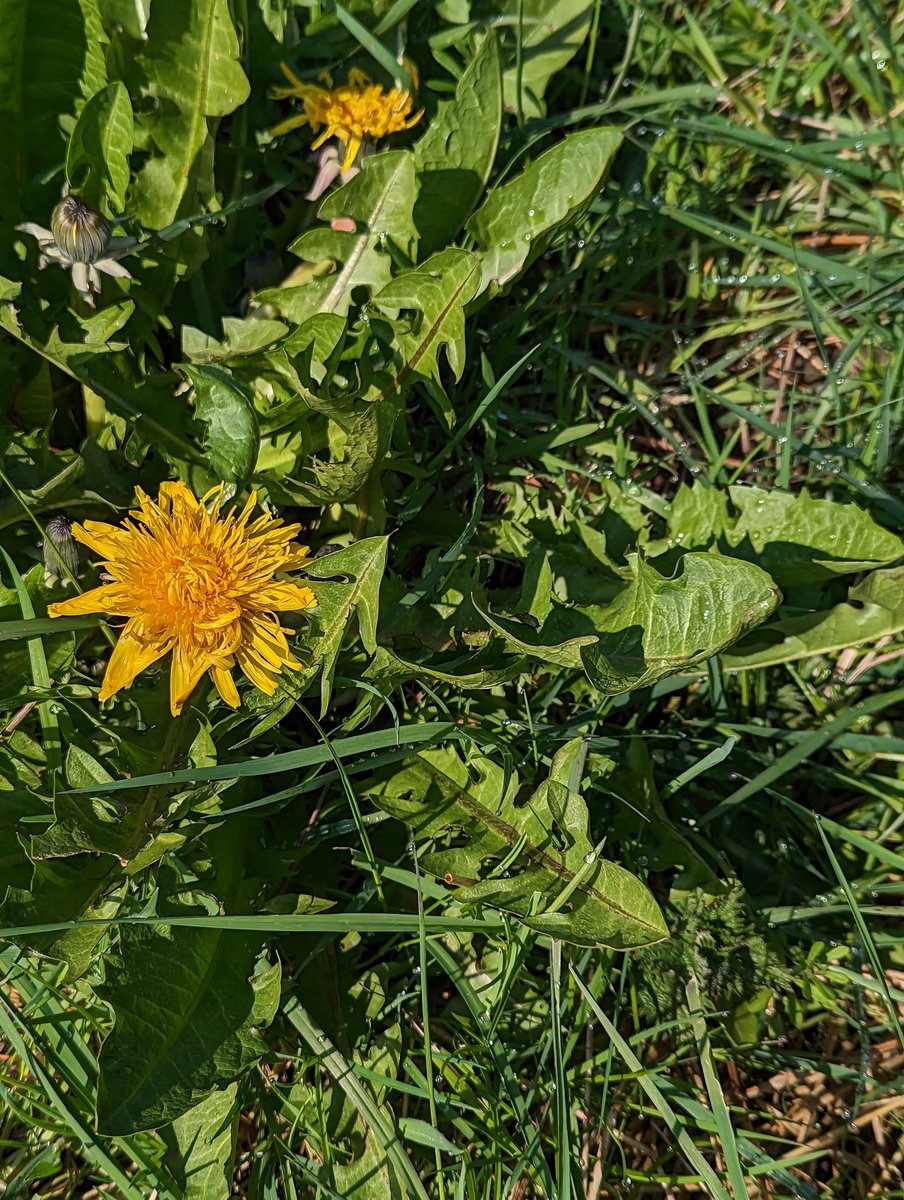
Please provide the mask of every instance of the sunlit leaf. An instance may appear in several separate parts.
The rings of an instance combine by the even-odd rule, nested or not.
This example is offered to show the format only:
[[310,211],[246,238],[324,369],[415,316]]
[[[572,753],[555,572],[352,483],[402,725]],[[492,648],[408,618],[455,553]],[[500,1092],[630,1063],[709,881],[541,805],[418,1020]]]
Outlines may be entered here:
[[785,614],[780,608],[774,618],[744,638],[723,655],[723,663],[729,669],[761,667],[818,655],[831,654],[847,648],[870,644],[904,631],[904,568],[873,571],[861,582],[852,587],[846,600],[824,611]]
[[[555,756],[549,777],[526,803],[520,803],[517,775],[508,776],[494,761],[475,754],[465,764],[454,747],[421,751],[407,767],[368,790],[377,805],[412,828],[417,839],[455,839],[453,844],[419,856],[424,868],[456,887],[455,898],[465,903],[485,903],[517,913],[528,927],[581,945],[605,945],[622,949],[658,941],[668,933],[661,914],[649,890],[627,871],[597,856],[588,835],[588,814],[572,770],[585,745],[578,738],[562,747]],[[494,869],[504,859],[505,869]]]
[[324,200],[317,215],[324,222],[350,223],[354,229],[322,227],[307,231],[290,246],[291,251],[309,263],[334,262],[335,271],[294,287],[290,278],[282,288],[265,289],[256,298],[298,325],[315,313],[347,313],[352,300],[352,289],[361,285],[375,292],[392,278],[392,248],[410,262],[414,257],[417,235],[414,223],[415,179],[414,161],[410,151],[398,150],[367,157],[360,173]]
[[462,374],[465,360],[465,332],[464,307],[477,291],[480,268],[479,259],[463,250],[449,249],[433,256],[421,265],[398,276],[375,297],[374,304],[383,312],[394,317],[393,328],[401,362],[396,384],[398,388],[411,377],[440,380],[439,353],[444,346],[449,366],[457,380]]
[[344,549],[314,560],[305,569],[318,606],[310,612],[310,631],[305,635],[305,646],[309,654],[309,664],[302,676],[303,682],[320,675],[321,712],[326,713],[340,647],[353,617],[357,616],[359,638],[369,654],[376,651],[376,627],[379,608],[379,591],[385,569],[387,538],[373,537],[352,544]]
[[771,574],[780,588],[829,582],[833,577],[890,564],[904,555],[904,540],[877,523],[868,511],[858,505],[809,496],[807,492],[793,493],[747,486],[732,486],[723,491],[697,486],[680,488],[670,506],[667,539],[650,545],[647,551],[652,555],[662,554],[675,546],[690,548],[717,545],[722,551],[756,563]]
[[418,180],[418,194],[413,218],[420,234],[420,257],[445,247],[458,232],[477,202],[489,176],[498,145],[502,107],[502,86],[497,38],[490,34],[457,83],[454,100],[441,102],[423,135],[413,148]]
[[154,0],[138,64],[142,90],[150,103],[137,106],[136,143],[148,156],[138,173],[130,198],[130,209],[143,225],[156,230],[168,225],[185,210],[193,212],[207,204],[213,192],[210,163],[205,152],[217,119],[234,111],[249,95],[249,84],[239,61],[240,47],[228,0]]
[[[520,107],[525,116],[543,116],[547,110],[543,100],[549,82],[575,55],[586,39],[593,18],[594,0],[506,0],[501,9],[508,15],[510,28],[509,49],[503,78],[505,105],[510,112],[519,109],[518,87],[521,88]],[[515,47],[516,37],[520,43],[520,64]]]
[[248,478],[256,461],[259,442],[258,420],[252,404],[246,392],[226,370],[220,368],[182,365],[182,370],[194,386],[196,415],[206,426],[205,445],[209,455],[210,468],[214,476],[229,483],[241,484]]
[[233,1163],[236,1135],[237,1111],[237,1085],[233,1083],[212,1093],[161,1131],[164,1142],[173,1150],[172,1167],[182,1200],[227,1200],[232,1190]]
[[130,175],[129,162],[133,141],[133,115],[128,91],[121,82],[109,85],[94,95],[83,108],[70,139],[66,160],[66,175],[72,189],[96,208],[113,216],[123,212]]
[[482,261],[482,291],[492,284],[503,286],[520,274],[524,267],[545,250],[556,235],[579,219],[593,199],[622,139],[621,130],[604,127],[573,133],[530,163],[518,176],[494,190],[468,223],[468,232],[475,238]]
[[701,662],[725,649],[750,629],[765,620],[781,597],[770,576],[755,565],[713,554],[690,553],[683,557],[675,577],[665,578],[636,555],[628,557],[632,576],[630,583],[603,612],[597,626],[600,636],[597,643],[581,647],[581,659],[591,681],[605,694],[616,694],[648,685],[675,672]]

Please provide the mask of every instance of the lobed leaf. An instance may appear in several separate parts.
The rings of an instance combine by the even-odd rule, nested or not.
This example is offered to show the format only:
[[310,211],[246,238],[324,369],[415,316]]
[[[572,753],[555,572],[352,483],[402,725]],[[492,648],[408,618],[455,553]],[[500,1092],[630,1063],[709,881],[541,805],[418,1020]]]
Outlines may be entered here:
[[668,521],[668,540],[648,546],[649,555],[661,554],[675,544],[686,547],[717,544],[724,552],[755,562],[770,573],[781,588],[827,582],[834,577],[892,563],[904,555],[904,540],[875,521],[869,512],[855,504],[814,498],[805,491],[797,494],[748,486],[729,486],[727,493],[697,486],[680,488],[672,503]]
[[280,288],[265,289],[259,293],[257,299],[298,325],[316,313],[346,314],[352,302],[352,290],[361,285],[375,292],[392,278],[392,248],[410,262],[414,258],[417,236],[413,215],[416,188],[414,162],[410,151],[398,150],[367,157],[359,174],[325,198],[317,214],[323,222],[352,222],[354,231],[324,227],[305,232],[290,245],[290,251],[312,264],[335,262],[337,270],[298,286],[291,286],[291,278]]
[[231,1193],[237,1121],[237,1085],[233,1083],[215,1091],[175,1120],[161,1132],[162,1139],[172,1151],[172,1169],[180,1191],[181,1200],[227,1200]]
[[369,654],[375,653],[380,584],[384,575],[388,541],[386,537],[372,537],[352,544],[344,549],[314,560],[304,569],[317,600],[317,606],[311,613],[310,630],[305,643],[312,658],[300,678],[303,685],[320,673],[321,716],[327,711],[337,659],[343,640],[353,616],[357,616],[360,640]]
[[374,306],[392,318],[394,341],[400,361],[395,384],[398,389],[411,377],[440,381],[439,352],[444,348],[449,365],[456,379],[460,378],[465,366],[465,307],[478,291],[481,265],[476,257],[462,250],[451,248],[438,253],[416,268],[400,274],[374,297]]
[[376,805],[410,826],[419,839],[454,840],[454,846],[434,849],[419,859],[426,870],[460,886],[455,897],[466,904],[486,903],[518,914],[528,927],[577,944],[624,949],[656,942],[668,934],[661,914],[649,890],[627,871],[598,857],[588,834],[588,811],[579,793],[579,764],[587,746],[576,738],[557,751],[548,778],[525,804],[518,803],[518,776],[509,776],[492,760],[476,754],[464,763],[453,747],[423,750],[402,770],[368,790]]
[[851,647],[873,643],[904,631],[904,567],[876,570],[850,590],[847,600],[826,610],[784,615],[780,608],[776,617],[744,638],[723,655],[723,666],[732,670],[762,667],[835,652]]
[[703,661],[725,649],[755,625],[760,624],[776,606],[781,596],[768,574],[755,565],[713,554],[689,553],[682,557],[677,575],[665,578],[638,555],[629,555],[631,582],[604,611],[598,626],[600,637],[596,644],[583,646],[579,652],[589,679],[605,694],[614,695],[644,686]]
[[520,86],[520,108],[526,117],[545,116],[544,94],[550,81],[574,56],[585,40],[591,24],[595,0],[508,0],[503,9],[510,15],[516,36],[520,41],[520,65],[514,54],[510,53],[503,77],[505,104],[508,111],[518,111]]

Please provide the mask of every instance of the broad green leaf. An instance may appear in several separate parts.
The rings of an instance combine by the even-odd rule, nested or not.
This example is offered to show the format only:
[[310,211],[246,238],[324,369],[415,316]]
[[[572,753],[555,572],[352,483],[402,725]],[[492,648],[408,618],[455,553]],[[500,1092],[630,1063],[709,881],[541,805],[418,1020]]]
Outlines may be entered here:
[[372,1131],[363,1119],[358,1119],[358,1127],[348,1140],[355,1153],[349,1161],[334,1164],[332,1173],[337,1192],[345,1200],[397,1200],[398,1190],[393,1184],[388,1156],[377,1140]]
[[114,1027],[100,1051],[97,1114],[99,1132],[109,1135],[127,1134],[165,1124],[187,1113],[214,1089],[230,1084],[259,1059],[265,1048],[256,1028],[270,1024],[278,1004],[281,977],[278,965],[254,971],[260,942],[222,929],[134,925],[121,928],[119,954],[108,963],[108,981],[96,990],[114,1011]]
[[59,194],[59,180],[46,187],[39,178],[62,161],[66,148],[60,124],[76,116],[82,104],[107,83],[103,46],[104,39],[96,0],[70,0],[62,5],[57,0],[0,0],[0,210],[11,225],[22,216],[49,226],[50,209]]
[[68,979],[76,979],[84,974],[101,939],[106,936],[106,926],[91,921],[114,917],[119,907],[119,898],[102,899],[103,894],[114,882],[110,859],[92,854],[81,854],[71,857],[36,862],[28,888],[11,887],[0,907],[0,920],[5,928],[24,927],[71,920],[73,927],[55,932],[29,934],[19,939],[37,952],[64,962]]
[[509,111],[518,111],[519,66],[515,60],[514,39],[520,38],[521,56],[520,71],[521,109],[527,117],[545,116],[544,95],[550,79],[573,58],[587,37],[595,5],[594,0],[507,0],[501,8],[508,18],[511,44],[503,77],[505,105]]
[[105,29],[120,29],[133,39],[141,40],[145,35],[151,0],[99,0],[100,9]]
[[644,549],[649,557],[658,556],[677,546],[683,549],[705,549],[712,545],[730,523],[727,489],[720,489],[708,486],[681,484],[671,502],[668,514],[667,537],[658,541],[648,542]]
[[456,85],[454,100],[442,102],[413,151],[418,180],[418,195],[414,210],[414,218],[420,237],[419,251],[421,256],[444,248],[456,235],[476,204],[486,184],[496,154],[502,117],[502,85],[497,37],[490,33]]
[[71,744],[66,753],[65,769],[66,789],[60,789],[54,799],[54,822],[46,831],[35,833],[31,838],[30,853],[33,860],[70,856],[84,852],[105,853],[120,859],[131,857],[136,839],[143,841],[139,836],[140,804],[110,803],[108,799],[86,795],[72,796],[68,789],[86,788],[110,782],[113,778],[99,762],[79,746]]
[[338,655],[353,616],[357,616],[359,637],[368,654],[375,654],[380,587],[385,570],[387,538],[373,537],[352,544],[344,549],[314,560],[304,568],[317,600],[317,607],[311,611],[310,629],[305,638],[305,646],[312,658],[301,677],[305,684],[320,671],[321,716],[327,711]]
[[180,1191],[181,1200],[227,1200],[232,1191],[237,1116],[237,1084],[233,1083],[224,1088],[216,1090],[161,1131],[162,1140],[173,1151],[168,1162]]
[[346,321],[338,315],[329,313],[319,313],[309,318],[286,338],[284,349],[296,363],[303,362],[307,373],[313,380],[322,381],[328,365],[341,351],[347,329]]
[[353,418],[332,422],[331,429],[335,451],[329,462],[311,456],[283,475],[277,470],[268,475],[268,483],[275,496],[295,504],[324,506],[349,500],[355,495],[367,479],[380,456],[382,446],[381,409],[373,402],[364,411]]
[[249,477],[257,459],[259,440],[258,420],[251,401],[243,387],[224,369],[212,366],[206,367],[183,364],[180,368],[194,386],[196,417],[206,425],[205,447],[208,454],[210,471],[216,478],[241,486]]
[[867,511],[856,505],[811,498],[805,491],[798,495],[750,487],[730,487],[730,502],[739,514],[725,533],[725,541],[734,553],[742,553],[766,569],[781,587],[824,581],[832,575],[852,573],[874,566],[887,565],[904,555],[904,542],[896,535],[878,525]]
[[501,659],[498,654],[466,653],[449,658],[445,656],[423,662],[410,661],[379,645],[374,659],[364,673],[363,677],[392,691],[403,683],[413,679],[438,680],[466,690],[488,689],[510,680],[526,669],[526,660],[524,656],[509,655]]
[[868,568],[888,565],[904,555],[904,542],[897,535],[877,524],[869,513],[855,504],[810,497],[805,491],[797,494],[746,486],[729,487],[726,493],[697,485],[680,488],[671,505],[667,539],[648,546],[649,555],[662,554],[674,546],[701,547],[716,544],[723,551],[754,562],[769,572],[780,587],[825,583],[837,575],[857,572]]
[[395,386],[400,389],[410,377],[440,380],[439,353],[444,346],[449,366],[456,380],[460,378],[465,366],[465,330],[464,307],[476,293],[480,278],[480,262],[474,255],[455,248],[438,253],[416,268],[399,275],[374,298],[374,306],[393,318],[394,340],[401,358]]
[[526,266],[545,250],[556,235],[579,220],[598,192],[603,177],[622,140],[621,130],[602,127],[572,134],[530,163],[517,177],[494,190],[468,223],[468,231],[474,238],[483,261],[481,291],[492,285],[504,286],[520,274]]
[[66,158],[66,173],[71,189],[96,208],[114,216],[123,212],[130,177],[129,162],[133,141],[133,117],[130,97],[123,83],[117,81],[96,93],[83,108],[71,136]]
[[548,617],[540,629],[529,623],[491,613],[485,609],[472,597],[474,607],[492,629],[502,636],[510,646],[540,661],[567,668],[578,669],[582,668],[581,649],[597,642],[596,626],[588,610],[556,604],[554,600]]
[[227,364],[262,351],[277,342],[288,333],[288,327],[283,323],[262,318],[242,319],[226,316],[222,320],[223,339],[217,339],[191,326],[184,326],[182,332],[182,350],[188,359],[201,365]]
[[747,636],[723,656],[723,665],[730,670],[767,666],[835,652],[847,648],[876,642],[904,631],[904,567],[873,572],[851,589],[847,600],[823,612],[792,613],[787,615],[780,608],[775,618]]
[[689,553],[682,558],[674,578],[666,578],[636,555],[629,555],[631,582],[604,610],[598,626],[598,643],[581,647],[580,655],[590,681],[605,694],[614,695],[651,684],[662,678],[696,664],[725,649],[753,627],[763,622],[781,598],[769,575],[755,565],[713,554]]
[[315,313],[347,314],[355,287],[364,286],[376,293],[392,276],[392,249],[409,262],[414,258],[417,236],[413,215],[416,188],[413,156],[409,150],[396,150],[365,158],[362,171],[323,201],[317,214],[323,222],[353,221],[354,232],[324,227],[305,232],[289,247],[292,252],[311,264],[330,260],[337,264],[335,272],[297,286],[261,290],[256,299],[299,325]]
[[130,195],[130,209],[146,228],[160,229],[172,223],[181,212],[193,213],[207,205],[213,195],[210,147],[217,120],[238,108],[249,96],[249,84],[240,64],[240,45],[227,0],[154,0],[138,65],[146,104],[137,105],[135,142],[147,155]]
[[528,927],[577,944],[624,949],[656,942],[668,934],[661,914],[649,890],[629,872],[598,857],[588,834],[588,811],[579,791],[578,764],[586,746],[577,738],[558,750],[548,778],[525,804],[519,801],[519,781],[489,759],[475,754],[465,764],[453,747],[422,751],[402,769],[367,790],[377,805],[412,828],[418,839],[436,839],[442,846],[420,857],[423,868],[457,886],[456,899],[464,903],[484,903],[517,913]]

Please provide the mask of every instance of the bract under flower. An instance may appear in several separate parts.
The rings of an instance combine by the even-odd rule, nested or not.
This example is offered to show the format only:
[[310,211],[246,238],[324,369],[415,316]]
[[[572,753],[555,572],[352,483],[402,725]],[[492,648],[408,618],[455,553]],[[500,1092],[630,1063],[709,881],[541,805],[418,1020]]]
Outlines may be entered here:
[[281,122],[269,132],[275,136],[304,125],[310,125],[315,134],[323,130],[311,145],[315,150],[331,137],[336,137],[345,149],[341,172],[352,169],[363,143],[374,143],[391,134],[412,128],[423,116],[423,109],[410,116],[413,100],[410,93],[392,89],[385,91],[382,85],[376,84],[362,71],[354,69],[349,72],[346,84],[334,88],[329,77],[325,77],[326,86],[303,82],[283,63],[280,67],[292,86],[276,88],[273,93],[277,98],[294,97],[301,101],[303,111]]
[[120,527],[92,520],[72,527],[73,536],[96,552],[112,582],[47,608],[51,617],[99,613],[128,617],[109,662],[100,692],[101,701],[130,686],[140,672],[172,651],[170,698],[172,715],[177,716],[204,672],[208,670],[221,697],[234,708],[241,702],[230,670],[236,665],[255,686],[272,696],[282,669],[297,670],[302,666],[289,651],[286,633],[275,613],[313,608],[316,602],[312,589],[275,576],[302,566],[308,559],[308,548],[292,541],[301,528],[265,514],[250,522],[257,496],[253,493],[241,513],[221,513],[223,485],[198,500],[182,482],[163,483],[156,501],[137,488],[139,507]]

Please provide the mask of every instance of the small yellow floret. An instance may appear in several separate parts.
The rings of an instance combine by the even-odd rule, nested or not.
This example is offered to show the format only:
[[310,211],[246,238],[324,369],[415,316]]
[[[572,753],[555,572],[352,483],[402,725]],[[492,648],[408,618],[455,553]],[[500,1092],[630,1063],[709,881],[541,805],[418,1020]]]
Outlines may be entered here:
[[257,498],[253,493],[241,513],[221,514],[223,484],[198,500],[182,482],[162,483],[156,502],[137,488],[139,507],[121,527],[91,520],[71,528],[73,536],[101,556],[101,567],[114,581],[47,608],[51,617],[98,613],[129,617],[109,660],[100,693],[101,701],[130,686],[141,671],[172,651],[170,698],[172,715],[177,716],[204,672],[208,671],[222,699],[234,708],[241,702],[230,671],[237,666],[258,689],[272,696],[282,669],[298,670],[301,666],[289,650],[286,634],[275,613],[313,608],[317,602],[310,588],[274,576],[301,567],[308,561],[308,548],[292,541],[300,528],[265,514],[248,523]]
[[277,98],[296,97],[302,102],[303,111],[275,126],[270,132],[275,136],[304,125],[310,125],[314,133],[323,130],[311,145],[315,150],[331,137],[336,137],[346,149],[341,171],[348,171],[353,165],[363,142],[375,143],[390,134],[410,129],[422,118],[424,109],[410,116],[413,101],[410,93],[392,89],[384,93],[383,85],[375,84],[362,70],[350,70],[346,85],[334,87],[329,77],[325,77],[326,86],[301,82],[283,62],[280,67],[292,86],[276,88],[272,94]]

